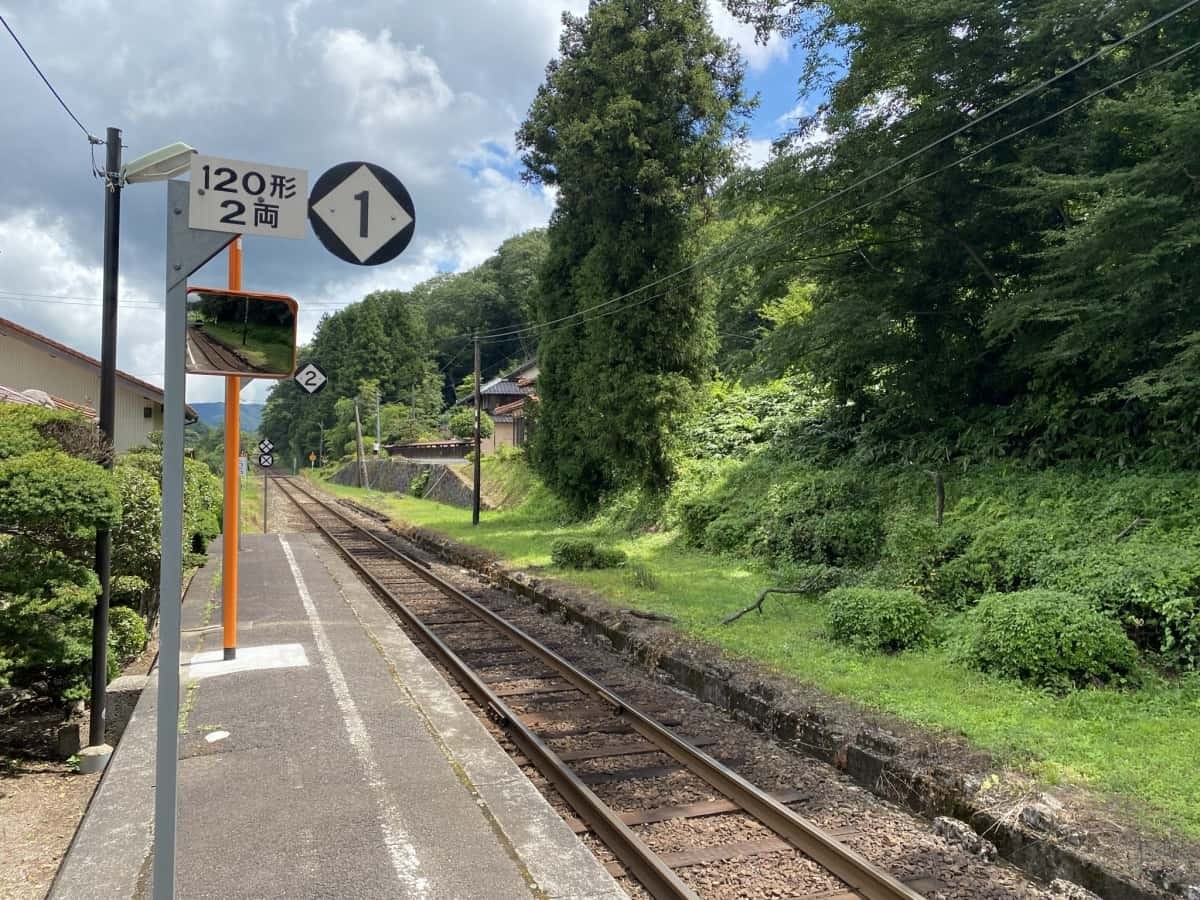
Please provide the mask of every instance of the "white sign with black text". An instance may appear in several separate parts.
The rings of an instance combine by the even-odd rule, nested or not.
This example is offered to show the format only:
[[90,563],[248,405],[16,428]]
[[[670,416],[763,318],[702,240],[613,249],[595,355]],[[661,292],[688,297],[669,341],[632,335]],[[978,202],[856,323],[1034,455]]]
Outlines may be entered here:
[[253,235],[297,239],[305,238],[308,212],[308,176],[306,170],[206,156],[197,154],[191,159],[188,224],[190,228]]

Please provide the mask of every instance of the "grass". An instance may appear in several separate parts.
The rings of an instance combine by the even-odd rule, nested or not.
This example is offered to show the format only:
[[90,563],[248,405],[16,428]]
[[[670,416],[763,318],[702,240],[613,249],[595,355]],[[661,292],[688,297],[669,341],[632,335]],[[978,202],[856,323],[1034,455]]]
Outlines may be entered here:
[[[264,371],[280,373],[289,371],[292,363],[293,350],[290,341],[292,331],[278,327],[251,323],[246,327],[246,340],[244,344],[242,324],[229,324],[204,320],[203,329],[210,337],[237,351],[251,363]],[[280,342],[282,334],[287,338]]]
[[[720,647],[732,656],[756,661],[801,681],[921,726],[961,734],[978,747],[1049,784],[1079,784],[1128,803],[1145,828],[1200,838],[1200,773],[1195,754],[1200,742],[1200,679],[1154,680],[1137,691],[1090,689],[1060,696],[972,672],[953,664],[943,648],[890,656],[857,653],[830,643],[823,636],[826,606],[815,598],[768,598],[765,615],[750,614],[729,627],[718,624],[724,615],[750,604],[769,578],[749,562],[689,550],[674,532],[632,534],[598,521],[565,525],[539,487],[516,509],[484,513],[477,529],[470,525],[470,511],[412,498],[323,483],[326,490],[364,502],[395,518],[491,551],[516,565],[544,567],[557,578],[598,591],[614,603],[672,615],[683,631]],[[626,569],[582,572],[560,571],[550,566],[550,544],[562,536],[590,537],[629,554]],[[653,573],[653,587],[638,586],[628,568],[640,564]]]
[[261,477],[252,473],[240,480],[240,489],[239,496],[240,504],[242,533],[260,533],[264,532],[262,490],[263,482]]

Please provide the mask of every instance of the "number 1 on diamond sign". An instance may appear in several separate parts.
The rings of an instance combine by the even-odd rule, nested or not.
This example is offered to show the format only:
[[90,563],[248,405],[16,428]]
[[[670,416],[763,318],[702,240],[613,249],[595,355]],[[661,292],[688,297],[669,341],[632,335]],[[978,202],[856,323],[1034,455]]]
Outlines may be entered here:
[[378,265],[394,259],[409,245],[415,231],[415,209],[410,195],[402,183],[386,169],[367,162],[348,162],[332,167],[316,181],[309,199],[309,219],[314,232],[325,247],[342,260],[358,265]]

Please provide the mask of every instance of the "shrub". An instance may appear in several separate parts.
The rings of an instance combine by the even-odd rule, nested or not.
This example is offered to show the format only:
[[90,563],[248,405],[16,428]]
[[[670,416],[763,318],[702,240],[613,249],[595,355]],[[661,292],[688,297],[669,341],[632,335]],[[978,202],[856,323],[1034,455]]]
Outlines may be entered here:
[[851,586],[859,582],[861,576],[854,570],[817,564],[784,564],[773,571],[774,578],[780,585],[816,596],[825,594],[837,588]]
[[[449,428],[453,436],[462,439],[474,439],[474,408],[463,406],[451,414],[449,421]],[[494,426],[493,421],[487,413],[481,411],[480,418],[480,438],[490,438],[494,432]]]
[[97,428],[78,414],[64,410],[53,410],[37,406],[0,403],[0,460],[40,450],[60,449],[69,452],[77,445],[85,445],[95,452]]
[[638,588],[652,590],[658,588],[660,583],[658,578],[651,568],[640,562],[632,565],[628,570],[627,576],[631,584]]
[[786,560],[835,566],[862,565],[873,561],[879,557],[884,535],[879,500],[869,480],[856,470],[800,470],[789,473],[788,479],[772,485],[767,492],[765,507],[760,514],[766,552],[779,563]]
[[122,518],[120,525],[113,531],[113,572],[119,576],[133,576],[146,583],[157,583],[160,554],[161,508],[161,493],[155,476],[143,468],[121,462],[114,471],[118,490],[121,498]]
[[140,615],[129,607],[117,606],[109,609],[108,659],[110,680],[118,675],[121,668],[137,657],[147,647],[148,635],[145,623]]
[[1133,672],[1137,662],[1137,649],[1116,622],[1078,595],[1041,589],[987,595],[969,615],[968,628],[959,655],[964,662],[976,669],[1058,690],[1099,682],[1122,680]]
[[858,587],[845,587],[830,591],[826,596],[830,603],[827,625],[830,636],[836,641],[869,650],[898,651],[923,644],[929,639],[931,627],[931,616],[927,604],[911,591]]
[[625,562],[626,554],[620,550],[598,547],[594,541],[586,539],[566,538],[553,541],[551,552],[552,562],[559,567],[574,569],[600,569],[613,568],[621,565]]
[[423,496],[429,485],[431,473],[431,469],[427,467],[412,478],[408,487],[408,492],[411,496],[419,498]]
[[87,538],[94,528],[116,524],[120,518],[120,502],[112,475],[96,464],[71,457],[57,450],[40,450],[0,460],[0,528],[11,533],[61,535],[73,540]]
[[5,657],[6,679],[19,686],[64,699],[83,699],[87,694],[88,667],[91,656],[91,614],[100,585],[89,566],[27,538],[17,537],[0,544],[0,656]]

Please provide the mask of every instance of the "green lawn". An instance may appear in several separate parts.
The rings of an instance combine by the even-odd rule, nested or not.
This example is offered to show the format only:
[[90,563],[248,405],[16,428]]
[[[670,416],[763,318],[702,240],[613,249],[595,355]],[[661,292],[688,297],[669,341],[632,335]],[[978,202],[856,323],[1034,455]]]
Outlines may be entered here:
[[[592,523],[563,526],[534,499],[511,511],[484,513],[479,528],[471,528],[470,511],[404,496],[379,494],[322,482],[326,490],[364,502],[396,518],[494,552],[515,565],[545,567],[558,578],[597,590],[616,603],[673,615],[684,631],[720,646],[734,656],[757,660],[807,683],[919,724],[962,734],[1003,761],[1051,783],[1073,782],[1132,801],[1134,810],[1147,828],[1173,830],[1200,839],[1200,766],[1196,765],[1200,736],[1200,679],[1171,684],[1160,680],[1138,691],[1084,690],[1061,697],[974,673],[951,664],[945,651],[936,649],[891,656],[862,654],[828,643],[821,635],[825,611],[819,600],[769,597],[765,616],[750,614],[729,627],[718,624],[723,616],[751,603],[767,582],[765,575],[741,560],[706,555],[684,548],[673,533],[631,534]],[[635,587],[627,570],[564,572],[550,567],[550,547],[555,538],[567,535],[596,537],[620,549],[652,571],[658,582],[653,589]]]
[[[267,372],[283,373],[289,371],[292,363],[293,349],[290,342],[291,331],[279,327],[250,323],[246,329],[246,340],[244,344],[242,324],[205,321],[203,329],[209,336],[242,354],[252,364]],[[285,335],[287,340],[281,342],[280,338]]]

